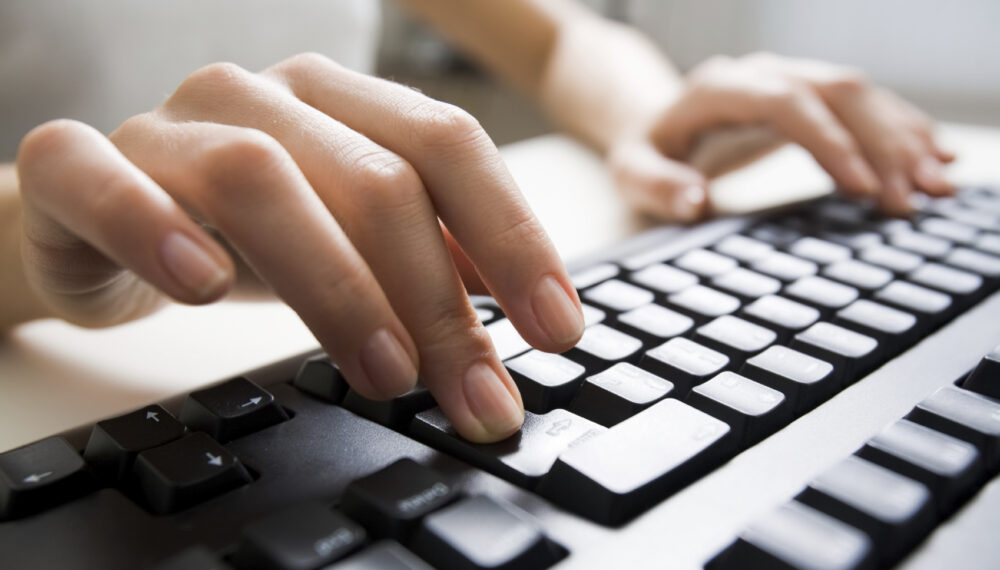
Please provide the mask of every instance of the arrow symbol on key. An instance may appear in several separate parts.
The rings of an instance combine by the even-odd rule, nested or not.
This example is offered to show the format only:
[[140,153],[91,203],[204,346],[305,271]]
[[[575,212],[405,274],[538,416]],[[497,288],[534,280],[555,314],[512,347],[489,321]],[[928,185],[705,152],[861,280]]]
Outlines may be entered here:
[[146,415],[146,419],[149,420],[153,420],[158,423],[161,421],[157,417],[159,412],[147,411]]
[[261,397],[255,397],[253,398],[252,398],[247,402],[241,405],[240,407],[243,408],[251,406],[254,406],[260,403],[263,398]]
[[23,479],[23,482],[30,483],[34,484],[39,482],[46,477],[52,475],[52,472],[44,472],[46,473],[33,474]]
[[208,463],[211,465],[221,467],[222,465],[222,456],[214,456],[209,452],[204,453],[208,458]]

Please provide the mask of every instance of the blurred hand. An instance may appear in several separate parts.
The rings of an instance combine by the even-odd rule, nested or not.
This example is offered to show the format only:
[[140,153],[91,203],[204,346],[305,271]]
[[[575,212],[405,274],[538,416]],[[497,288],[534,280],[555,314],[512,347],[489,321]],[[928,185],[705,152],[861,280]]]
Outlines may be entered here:
[[637,207],[664,219],[684,222],[700,219],[709,212],[705,174],[686,162],[704,134],[720,127],[765,126],[808,150],[846,193],[855,196],[877,196],[883,212],[900,216],[910,212],[909,197],[916,189],[937,197],[954,191],[943,175],[943,165],[955,158],[936,144],[931,120],[913,106],[887,90],[871,85],[859,72],[851,68],[815,61],[786,58],[770,54],[755,54],[739,58],[716,57],[703,62],[689,73],[679,97],[644,131],[619,141],[609,152],[609,160],[619,186]]
[[256,75],[231,64],[213,64],[192,74],[160,108],[127,120],[108,139],[81,123],[58,120],[36,128],[23,139],[17,162],[24,204],[23,255],[30,284],[55,315],[86,326],[105,326],[147,314],[167,296],[186,303],[207,303],[223,297],[233,281],[234,260],[201,226],[215,228],[265,283],[300,315],[359,394],[381,400],[412,389],[419,375],[462,436],[477,441],[497,440],[517,430],[524,418],[520,396],[471,306],[462,282],[487,287],[526,340],[542,350],[561,351],[573,346],[584,329],[579,301],[562,263],[544,231],[527,206],[489,138],[470,115],[397,84],[352,72],[319,55],[296,55]]

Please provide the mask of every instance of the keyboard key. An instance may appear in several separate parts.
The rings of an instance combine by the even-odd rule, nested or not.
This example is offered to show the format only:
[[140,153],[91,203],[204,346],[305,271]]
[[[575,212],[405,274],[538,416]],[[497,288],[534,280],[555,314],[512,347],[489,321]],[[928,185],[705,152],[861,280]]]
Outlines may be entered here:
[[94,483],[81,456],[61,437],[50,437],[34,443],[5,452],[0,454],[0,521],[23,517],[73,499],[94,490]]
[[203,546],[193,546],[185,549],[161,561],[154,566],[152,570],[232,570],[232,567],[224,562],[210,550]]
[[859,456],[926,485],[934,496],[939,514],[946,517],[958,504],[973,491],[984,476],[984,468],[980,454],[972,444],[904,419],[896,422],[874,437],[858,452]]
[[943,291],[955,295],[971,295],[978,291],[983,283],[982,278],[976,274],[935,263],[926,263],[908,274],[908,278],[915,283]]
[[620,270],[617,265],[610,263],[603,263],[591,267],[571,275],[571,280],[574,287],[579,290],[585,289],[605,280],[618,276]]
[[776,295],[768,295],[758,299],[744,308],[741,314],[749,319],[777,332],[780,340],[786,340],[797,332],[810,326],[820,318],[820,314],[817,309]]
[[915,337],[918,321],[914,315],[865,299],[860,299],[836,313],[835,324],[848,328],[865,335],[876,339],[883,347],[887,347],[893,352]]
[[969,271],[990,279],[995,279],[1000,277],[1000,257],[999,257],[967,248],[959,247],[951,251],[945,258],[943,263],[965,270]]
[[698,320],[707,320],[715,317],[734,312],[739,308],[740,304],[739,300],[732,296],[701,285],[696,285],[668,296],[668,303],[677,309]]
[[736,447],[728,425],[673,398],[668,398],[603,432],[572,446],[562,453],[549,474],[543,479],[539,492],[563,507],[602,524],[615,525],[622,523],[653,505],[730,458]]
[[954,220],[934,217],[929,217],[920,221],[918,224],[920,231],[926,234],[943,238],[956,243],[965,244],[971,244],[975,242],[979,234],[979,229]]
[[523,487],[533,488],[542,477],[549,472],[560,453],[569,447],[576,445],[604,431],[604,427],[563,409],[556,409],[543,415],[526,412],[523,426],[517,433],[502,441],[489,444],[479,444],[471,443],[458,436],[451,424],[438,407],[417,415],[412,426],[414,436],[467,462]]
[[750,267],[759,272],[775,277],[784,281],[793,281],[802,277],[816,274],[818,270],[817,264],[811,261],[780,252],[774,252],[753,262]]
[[977,240],[975,246],[978,249],[992,255],[1000,255],[1000,235],[992,233],[983,233]]
[[948,317],[952,305],[952,298],[946,294],[904,281],[894,281],[874,294],[874,299],[895,306],[904,310],[917,312],[931,322],[938,322]]
[[588,327],[598,323],[603,322],[606,316],[605,312],[589,305],[581,303],[581,305],[585,327]]
[[833,364],[842,382],[852,383],[879,358],[886,355],[877,353],[880,344],[874,338],[825,322],[819,322],[795,336],[790,347]]
[[996,399],[1000,399],[1000,346],[998,346],[980,360],[976,368],[962,381],[962,387],[970,391],[979,393]]
[[1000,217],[994,212],[987,210],[969,208],[953,199],[939,199],[932,202],[934,212],[947,218],[987,231],[997,231],[1000,227]]
[[821,277],[809,276],[800,279],[786,286],[784,293],[788,296],[818,308],[822,311],[830,311],[844,307],[851,303],[859,297],[858,289]]
[[318,504],[307,503],[278,511],[248,525],[243,530],[233,561],[239,568],[272,569],[276,570],[317,568],[335,561],[360,548],[365,541],[366,534],[364,529],[343,515]]
[[310,394],[333,404],[339,404],[347,394],[349,386],[339,369],[326,355],[319,355],[306,360],[299,370],[293,382],[294,386]]
[[204,433],[198,432],[153,449],[143,451],[138,455],[133,469],[138,487],[149,509],[156,514],[165,514],[177,512],[220,494],[250,482],[252,478],[239,460],[217,442]]
[[751,238],[771,245],[775,247],[786,247],[798,239],[802,236],[801,232],[789,227],[785,227],[770,223],[765,223],[752,228],[748,233]]
[[831,570],[875,568],[875,557],[871,541],[865,533],[823,513],[795,501],[791,501],[755,521],[741,533],[739,538],[705,567],[711,570],[755,570],[767,568],[801,568]]
[[698,283],[698,277],[692,273],[664,264],[660,263],[651,265],[631,274],[632,281],[654,290],[664,293],[674,293]]
[[808,236],[801,238],[790,245],[788,251],[793,255],[813,261],[822,264],[826,264],[850,258],[851,256],[851,250],[847,247],[824,240]]
[[137,411],[97,423],[92,431],[84,453],[84,458],[94,471],[102,477],[115,481],[122,481],[130,471],[135,458],[138,452],[161,445],[181,437],[185,432],[184,426],[168,412],[158,405],[152,405]]
[[934,258],[942,258],[948,253],[952,246],[948,240],[914,231],[901,231],[892,233],[889,237],[889,244],[898,248],[914,252],[925,257]]
[[508,319],[504,318],[485,326],[485,328],[498,354],[499,358],[503,361],[530,350],[531,346],[522,338],[513,325]]
[[710,378],[728,366],[731,361],[726,355],[682,337],[678,337],[670,340],[646,352],[640,363],[641,367],[660,377],[667,379],[673,383],[677,396],[682,397],[694,386]]
[[[556,407],[564,407],[578,390],[586,370],[584,366],[561,355],[532,350],[505,363],[521,393],[525,409],[537,413],[544,413]],[[596,325],[586,330],[585,335],[596,328],[605,325]]]
[[919,403],[906,418],[936,430],[969,442],[976,446],[984,458],[988,472],[992,475],[1000,471],[1000,403],[973,392],[947,384]]
[[682,269],[704,277],[711,277],[723,274],[736,268],[738,264],[736,260],[709,250],[701,249],[696,249],[687,252],[673,261],[673,264]]
[[893,274],[889,270],[860,261],[852,260],[843,260],[829,265],[823,269],[822,275],[865,291],[873,291],[886,285],[892,280]]
[[460,569],[513,568],[529,570],[548,568],[563,556],[562,551],[545,537],[538,522],[516,506],[485,496],[473,496],[445,508],[425,518],[412,543],[413,550],[435,567]]
[[794,411],[801,413],[811,409],[837,392],[840,387],[834,375],[834,366],[827,362],[783,346],[772,346],[761,353],[747,360],[741,370],[741,374],[783,393]]
[[714,249],[720,253],[743,262],[750,263],[774,251],[774,247],[767,243],[748,237],[741,235],[735,234],[727,236],[714,245]]
[[729,356],[731,367],[738,368],[746,358],[759,352],[776,341],[777,335],[774,331],[731,315],[723,315],[698,328],[694,337],[695,341]]
[[408,458],[403,458],[376,472],[350,483],[342,495],[340,507],[351,519],[360,523],[374,536],[405,540],[415,531],[421,519],[428,514],[456,500],[461,492],[439,473]]
[[865,249],[860,252],[859,257],[861,261],[886,268],[899,274],[906,273],[915,269],[924,262],[923,258],[915,253],[909,252],[891,246],[877,245]]
[[272,395],[246,378],[240,377],[209,388],[192,392],[185,401],[180,411],[180,421],[194,431],[204,431],[217,440],[226,442],[260,430],[288,419],[287,414],[274,400]]
[[324,570],[434,570],[411,552],[393,540],[381,540],[346,559],[324,568]]
[[690,405],[728,424],[741,449],[751,446],[783,427],[791,418],[791,410],[781,392],[729,371],[724,371],[713,378],[693,388],[685,400]]
[[583,294],[584,298],[614,311],[625,311],[653,302],[654,294],[647,290],[616,279],[610,279],[592,288],[585,290]]
[[628,332],[635,332],[645,338],[653,341],[657,340],[662,341],[685,333],[694,325],[694,321],[686,315],[679,313],[656,304],[648,304],[618,315],[619,322],[629,327]]
[[855,250],[863,250],[870,247],[881,245],[884,243],[883,237],[880,233],[868,231],[825,231],[820,234],[826,240],[846,246]]
[[872,540],[882,565],[890,565],[904,556],[935,524],[935,508],[930,491],[925,485],[858,457],[851,456],[822,473],[795,499],[805,504],[866,532]]
[[568,407],[570,411],[599,424],[609,427],[623,421],[671,394],[674,387],[672,382],[659,377],[628,363],[618,363],[602,372],[588,377]]
[[718,288],[747,300],[755,299],[762,296],[777,293],[781,287],[781,281],[741,267],[727,273],[715,277],[710,281],[714,287]]
[[598,324],[587,328],[577,345],[565,353],[567,357],[587,367],[588,371],[593,372],[606,367],[615,362],[633,358],[637,360],[641,355],[642,342],[638,339],[603,324]]
[[388,400],[375,400],[363,397],[353,390],[349,390],[343,401],[343,407],[361,416],[380,424],[397,429],[401,429],[408,425],[417,413],[434,407],[436,403],[430,392],[419,380],[415,387],[408,392],[404,394]]

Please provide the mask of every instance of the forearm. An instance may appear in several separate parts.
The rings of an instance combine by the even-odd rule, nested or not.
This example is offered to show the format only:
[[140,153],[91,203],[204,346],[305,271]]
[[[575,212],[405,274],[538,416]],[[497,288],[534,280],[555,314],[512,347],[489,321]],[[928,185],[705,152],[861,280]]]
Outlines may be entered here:
[[5,330],[17,324],[45,316],[46,311],[31,289],[25,276],[21,255],[21,205],[15,168],[13,164],[0,164],[0,331]]

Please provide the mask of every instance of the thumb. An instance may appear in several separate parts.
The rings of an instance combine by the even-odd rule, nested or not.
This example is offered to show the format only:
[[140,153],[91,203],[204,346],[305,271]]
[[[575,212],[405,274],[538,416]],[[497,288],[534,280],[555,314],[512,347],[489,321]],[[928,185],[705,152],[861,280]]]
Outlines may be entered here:
[[615,146],[608,154],[608,160],[616,185],[633,206],[664,221],[681,222],[692,222],[704,218],[709,210],[707,182],[703,174],[691,166],[667,157],[650,140],[632,140]]

